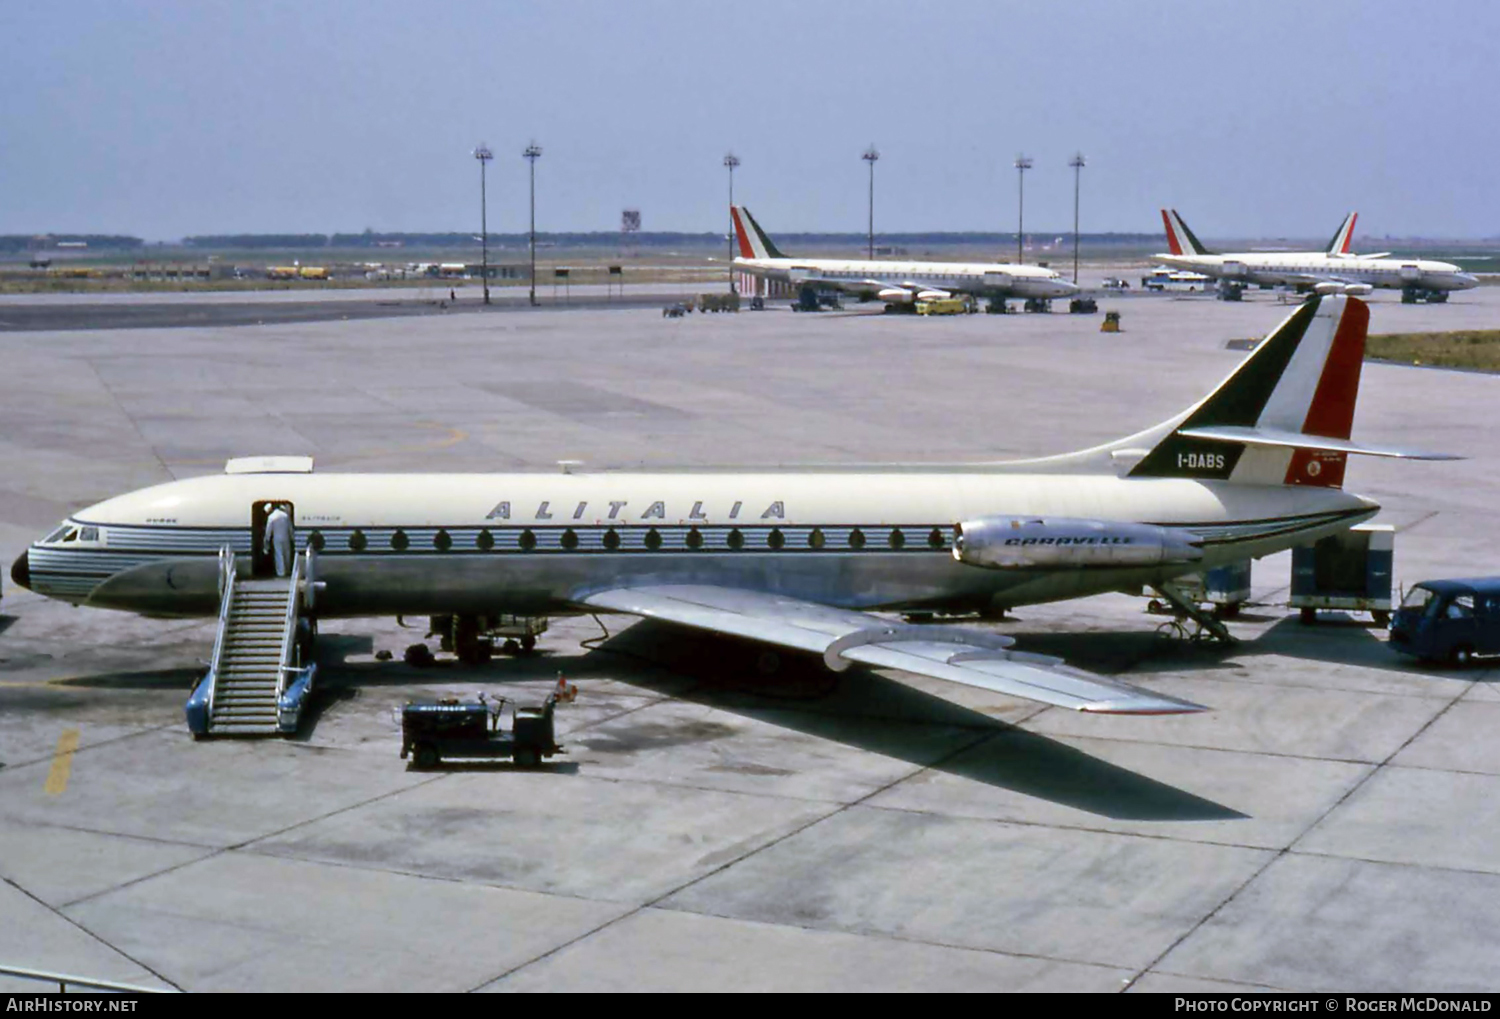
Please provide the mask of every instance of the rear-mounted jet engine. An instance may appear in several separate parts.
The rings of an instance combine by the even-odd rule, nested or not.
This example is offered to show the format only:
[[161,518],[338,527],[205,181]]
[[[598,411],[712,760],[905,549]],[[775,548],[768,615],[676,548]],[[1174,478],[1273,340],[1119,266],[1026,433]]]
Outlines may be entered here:
[[1063,518],[988,517],[956,525],[952,556],[958,561],[970,565],[996,569],[1145,566],[1193,562],[1202,558],[1201,539],[1189,531],[1152,525]]

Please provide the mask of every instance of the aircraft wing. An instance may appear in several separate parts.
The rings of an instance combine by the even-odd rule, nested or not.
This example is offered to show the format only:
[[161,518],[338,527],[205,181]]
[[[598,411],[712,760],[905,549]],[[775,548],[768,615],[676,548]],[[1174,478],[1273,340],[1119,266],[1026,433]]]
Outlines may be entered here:
[[815,272],[795,272],[791,273],[791,282],[795,285],[812,284],[845,291],[866,291],[880,289],[891,285],[880,280],[872,278],[859,279],[844,277],[828,277]]
[[606,590],[578,599],[586,608],[639,615],[698,629],[748,638],[791,649],[820,654],[831,669],[841,672],[854,662],[897,669],[1074,710],[1120,714],[1173,714],[1206,710],[1202,706],[1101,677],[1066,665],[1061,659],[1011,650],[1013,638],[957,626],[900,624],[877,616],[769,593],[708,585],[660,585]]

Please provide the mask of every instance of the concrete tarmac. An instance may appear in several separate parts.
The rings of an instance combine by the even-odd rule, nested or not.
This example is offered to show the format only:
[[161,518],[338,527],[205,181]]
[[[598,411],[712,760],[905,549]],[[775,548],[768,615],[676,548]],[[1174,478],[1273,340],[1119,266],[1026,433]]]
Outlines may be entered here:
[[[487,307],[480,289],[471,285],[452,289],[445,286],[398,288],[317,289],[311,286],[287,290],[102,293],[94,294],[0,294],[0,332],[266,325],[533,309],[526,288],[494,287]],[[566,288],[538,287],[536,309],[566,310],[659,307],[677,301],[692,302],[699,292],[722,290],[724,285],[642,284],[629,287],[588,285]]]
[[[904,674],[792,661],[777,677],[758,675],[755,647],[619,617],[555,620],[534,656],[414,670],[399,658],[424,633],[385,619],[325,623],[319,645],[323,689],[294,739],[193,742],[181,708],[212,647],[212,625],[66,607],[5,584],[0,625],[0,963],[187,990],[1476,990],[1500,989],[1500,765],[1496,671],[1423,668],[1393,654],[1366,618],[1333,614],[1306,628],[1286,608],[1289,555],[1256,562],[1253,591],[1229,649],[1161,640],[1143,599],[1114,595],[1021,610],[1001,628],[1026,648],[1213,707],[1209,714],[1157,718],[1090,717]],[[1291,307],[1258,293],[1241,305],[1173,296],[1100,303],[1124,311],[1123,334],[1100,334],[1100,315],[914,317],[769,311],[663,320],[657,308],[0,334],[0,556],[5,563],[71,511],[127,489],[220,469],[230,455],[313,453],[320,471],[549,469],[566,458],[594,465],[990,460],[1082,448],[1159,422],[1202,396],[1243,357],[1225,344],[1268,331]],[[1500,499],[1500,378],[1483,374],[1366,364],[1355,439],[1464,454],[1457,462],[1353,461],[1347,487],[1378,499],[1397,530],[1397,580],[1500,572],[1492,515]],[[493,694],[539,702],[561,671],[581,692],[557,717],[568,755],[531,772],[483,763],[416,772],[400,761],[395,709],[412,696]],[[1372,332],[1495,327],[1500,323],[1500,288],[1483,288],[1428,307],[1375,295]]]

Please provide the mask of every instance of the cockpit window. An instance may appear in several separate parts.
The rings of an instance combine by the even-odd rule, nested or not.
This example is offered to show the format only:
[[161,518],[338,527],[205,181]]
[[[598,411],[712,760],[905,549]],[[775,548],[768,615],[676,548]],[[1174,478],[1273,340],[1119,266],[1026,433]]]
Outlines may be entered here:
[[79,530],[78,540],[86,542],[97,542],[99,539],[99,531],[97,527],[93,526],[84,526]]
[[43,539],[44,544],[54,543],[60,541],[70,528],[69,524],[63,524],[56,529]]
[[79,535],[79,531],[77,527],[68,528],[67,534],[62,539],[64,543],[77,541]]

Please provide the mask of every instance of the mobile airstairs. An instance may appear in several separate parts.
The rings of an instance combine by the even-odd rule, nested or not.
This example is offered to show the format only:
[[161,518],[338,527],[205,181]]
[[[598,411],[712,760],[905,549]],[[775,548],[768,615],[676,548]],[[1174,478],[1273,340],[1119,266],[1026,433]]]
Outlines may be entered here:
[[209,669],[185,705],[188,728],[196,736],[266,736],[294,733],[316,677],[316,664],[310,661],[314,626],[311,614],[319,584],[316,579],[316,551],[310,547],[294,558],[289,577],[260,578],[240,577],[235,556],[229,548],[220,549],[219,588],[221,600],[216,639]]

